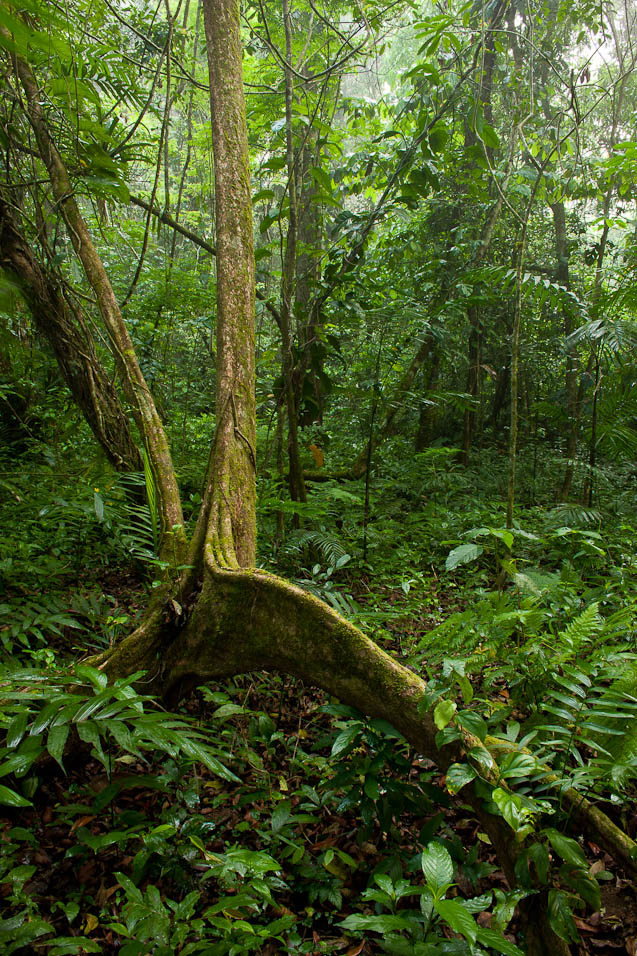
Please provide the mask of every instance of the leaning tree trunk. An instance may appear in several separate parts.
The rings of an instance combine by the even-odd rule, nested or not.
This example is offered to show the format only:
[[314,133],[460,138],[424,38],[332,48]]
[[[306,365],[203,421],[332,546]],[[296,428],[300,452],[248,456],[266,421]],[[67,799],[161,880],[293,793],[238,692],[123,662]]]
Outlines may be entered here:
[[[144,377],[112,286],[77,201],[73,184],[62,157],[51,135],[42,103],[44,99],[29,64],[23,59],[15,57],[15,71],[24,91],[28,118],[33,130],[39,153],[46,168],[57,205],[66,225],[73,247],[95,296],[102,319],[108,335],[115,363],[123,389],[143,438],[154,479],[161,525],[160,556],[174,566],[179,566],[184,559],[186,543],[183,514],[178,486],[166,434],[148,385]],[[6,34],[5,28],[0,26],[0,31]]]
[[19,287],[31,313],[34,324],[40,336],[46,340],[52,349],[63,377],[76,403],[111,464],[119,471],[140,471],[143,466],[139,451],[132,437],[129,422],[114,385],[98,357],[90,330],[80,309],[72,306],[50,272],[36,260],[29,244],[19,229],[7,199],[0,194],[0,266],[8,272]]

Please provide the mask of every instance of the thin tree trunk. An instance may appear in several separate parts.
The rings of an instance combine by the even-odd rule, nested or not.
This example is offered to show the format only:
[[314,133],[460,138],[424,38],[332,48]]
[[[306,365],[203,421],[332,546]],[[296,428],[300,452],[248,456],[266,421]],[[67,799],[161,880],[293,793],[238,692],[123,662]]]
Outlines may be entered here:
[[155,482],[161,527],[160,555],[172,563],[180,564],[184,555],[186,542],[180,496],[166,435],[150,391],[143,375],[131,340],[109,279],[76,200],[72,183],[61,156],[51,137],[43,110],[37,82],[29,66],[21,58],[16,58],[16,69],[25,94],[29,120],[34,132],[40,154],[46,166],[56,201],[67,227],[73,246],[96,298],[99,310],[108,334],[120,380],[145,443]]
[[306,502],[306,491],[300,455],[297,390],[295,380],[294,335],[292,309],[296,271],[296,254],[298,235],[297,206],[297,165],[293,140],[293,122],[292,111],[294,95],[293,78],[291,66],[292,51],[290,14],[287,0],[283,0],[283,16],[286,42],[285,85],[286,153],[287,166],[289,214],[282,268],[280,321],[283,389],[288,419],[288,450],[289,470],[288,477],[291,500]]
[[509,466],[506,519],[506,529],[512,528],[515,502],[516,473],[517,463],[519,417],[519,361],[523,295],[522,280],[525,247],[527,219],[524,224],[516,255],[516,272],[515,295],[511,352],[510,392],[511,396],[509,445]]
[[480,386],[480,376],[482,330],[478,306],[471,305],[468,310],[469,325],[468,366],[466,391],[469,396],[469,403],[464,413],[463,424],[463,439],[460,460],[466,466],[469,460],[469,455],[473,440],[476,418],[476,405],[479,400]]
[[[567,420],[565,451],[566,464],[559,495],[561,501],[567,501],[570,494],[577,451],[577,441],[579,425],[578,376],[577,348],[571,343],[569,338],[573,330],[572,316],[567,305],[563,305],[562,309],[566,356],[565,383],[565,405]],[[569,257],[564,202],[550,204],[554,219],[556,266],[555,274],[557,282],[566,289],[570,290]]]
[[256,411],[255,388],[255,276],[249,158],[242,75],[242,56],[238,8],[225,0],[203,0],[208,63],[210,75],[217,237],[216,427],[202,510],[193,542],[196,551],[203,533],[206,553],[217,567],[254,567],[256,556]]
[[318,136],[310,130],[300,153],[300,186],[298,202],[298,230],[299,250],[296,263],[296,278],[294,308],[299,328],[299,342],[303,357],[298,372],[297,402],[303,409],[299,422],[306,427],[315,422],[322,423],[324,403],[324,378],[323,363],[325,348],[321,336],[321,318],[314,296],[320,274],[318,251],[320,250],[322,221],[319,206],[315,198],[317,190],[311,171],[319,162]]
[[[432,440],[435,420],[436,406],[430,402],[425,397],[422,402],[419,414],[419,421],[415,441],[415,452],[423,452],[430,445]],[[431,348],[430,352],[431,362],[428,375],[423,385],[423,391],[426,395],[436,388],[439,379],[441,359],[439,348],[432,335]]]

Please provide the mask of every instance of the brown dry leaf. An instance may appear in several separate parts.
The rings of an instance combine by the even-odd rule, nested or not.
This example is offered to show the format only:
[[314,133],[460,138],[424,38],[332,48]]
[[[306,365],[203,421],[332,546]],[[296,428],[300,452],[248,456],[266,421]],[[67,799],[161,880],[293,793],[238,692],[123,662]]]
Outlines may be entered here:
[[626,945],[626,949],[628,956],[637,956],[637,937],[631,936],[633,937],[627,937],[625,941]]
[[95,896],[96,903],[102,908],[104,908],[111,897],[119,887],[117,883],[110,887],[105,887],[102,881],[98,890]]
[[365,945],[365,940],[363,939],[360,943],[347,950],[346,956],[359,956],[363,949]]
[[311,452],[317,467],[318,468],[322,468],[324,464],[324,455],[322,451],[318,446],[314,444],[310,444],[309,449]]
[[79,818],[74,822],[69,832],[72,833],[77,829],[86,825],[95,819],[95,815],[87,815]]

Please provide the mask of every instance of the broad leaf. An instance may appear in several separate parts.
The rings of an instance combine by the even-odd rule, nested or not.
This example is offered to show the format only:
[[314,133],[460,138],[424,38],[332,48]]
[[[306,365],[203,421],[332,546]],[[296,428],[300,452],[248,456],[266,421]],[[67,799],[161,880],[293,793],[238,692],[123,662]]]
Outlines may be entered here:
[[469,563],[477,559],[481,555],[483,551],[482,547],[473,543],[465,543],[452,550],[447,557],[445,564],[445,570],[450,571],[463,564]]
[[422,871],[429,887],[435,892],[447,887],[453,882],[454,872],[454,865],[448,850],[440,844],[433,842],[422,851],[421,860]]

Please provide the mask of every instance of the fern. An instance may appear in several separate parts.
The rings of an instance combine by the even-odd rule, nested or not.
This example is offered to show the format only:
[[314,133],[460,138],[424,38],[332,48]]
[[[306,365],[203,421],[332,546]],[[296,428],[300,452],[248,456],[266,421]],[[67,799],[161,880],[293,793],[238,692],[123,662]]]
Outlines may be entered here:
[[144,467],[144,473],[148,510],[150,518],[153,541],[153,552],[158,553],[159,537],[159,525],[157,495],[157,490],[155,478],[150,461],[145,449],[142,449],[142,455]]
[[[603,630],[604,623],[600,616],[597,602],[593,602],[574,620],[569,623],[566,628],[558,633],[558,638],[561,643],[562,653],[570,657],[578,654],[583,644],[588,643]],[[560,655],[559,647],[556,654]]]
[[323,530],[317,531],[300,529],[291,533],[286,544],[285,550],[301,552],[305,548],[310,547],[314,549],[322,562],[329,568],[335,568],[338,564],[348,553],[340,540],[333,535]]
[[143,490],[148,488],[146,476],[139,473],[130,473],[119,476],[118,481],[113,487],[107,501],[107,511],[108,523],[124,553],[142,564],[155,564],[157,560],[157,553],[156,549],[158,536],[157,512],[154,517],[149,503],[142,502]]
[[597,510],[570,503],[563,503],[556,506],[549,511],[546,516],[547,527],[554,529],[565,526],[578,528],[589,525],[595,525],[599,526],[602,520],[602,514]]
[[[553,764],[558,772],[558,779],[544,783],[546,787],[571,787],[584,790],[591,788],[616,790],[637,776],[637,700],[624,680],[617,680],[617,658],[613,657],[581,666],[565,665],[553,677],[540,708],[543,720],[534,727],[539,743],[534,754],[541,764]],[[582,622],[582,614],[574,624],[577,633],[589,634],[594,624]]]
[[618,459],[625,457],[634,458],[637,453],[637,430],[634,425],[637,420],[637,386],[632,383],[625,387],[605,390],[599,407],[598,444],[601,450],[611,458]]

